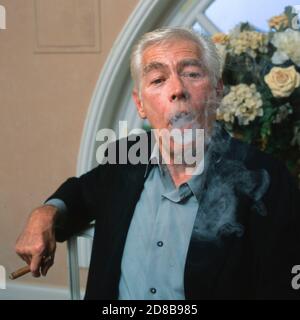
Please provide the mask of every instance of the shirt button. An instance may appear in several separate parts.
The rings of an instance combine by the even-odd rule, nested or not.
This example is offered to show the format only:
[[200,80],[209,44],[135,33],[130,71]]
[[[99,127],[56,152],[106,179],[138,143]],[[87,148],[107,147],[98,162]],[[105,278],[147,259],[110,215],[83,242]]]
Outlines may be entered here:
[[151,288],[150,291],[153,295],[154,294],[156,293],[156,289],[155,288]]
[[162,247],[163,246],[163,242],[162,241],[158,241],[157,244],[157,246]]

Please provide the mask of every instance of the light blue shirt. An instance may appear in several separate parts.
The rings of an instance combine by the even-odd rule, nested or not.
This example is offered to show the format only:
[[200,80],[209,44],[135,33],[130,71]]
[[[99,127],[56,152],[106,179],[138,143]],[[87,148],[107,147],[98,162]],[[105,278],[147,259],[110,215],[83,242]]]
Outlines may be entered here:
[[[166,165],[159,164],[153,166],[149,173],[149,165],[146,171],[147,178],[139,200],[136,206],[127,236],[121,264],[121,276],[119,284],[119,300],[149,300],[153,299],[162,300],[185,300],[184,283],[184,268],[189,244],[196,216],[199,206],[200,172],[187,182],[176,188],[167,169]],[[158,158],[155,154],[151,156],[151,160]]]

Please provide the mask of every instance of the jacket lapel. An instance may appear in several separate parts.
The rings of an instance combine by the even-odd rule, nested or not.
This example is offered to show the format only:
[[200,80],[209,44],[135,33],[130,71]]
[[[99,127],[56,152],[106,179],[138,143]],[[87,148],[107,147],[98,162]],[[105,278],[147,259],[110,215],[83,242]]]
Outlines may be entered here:
[[[120,240],[119,244],[123,250],[125,243],[128,230],[135,208],[143,189],[145,178],[144,176],[146,171],[147,163],[132,164],[128,162],[127,164],[121,164],[117,165],[112,178],[113,182],[111,205],[111,216],[109,219],[110,226],[113,228],[112,237]],[[151,136],[149,132],[147,135],[148,143],[148,158],[150,157],[152,148],[151,141]],[[129,141],[128,146],[128,150],[134,143]]]

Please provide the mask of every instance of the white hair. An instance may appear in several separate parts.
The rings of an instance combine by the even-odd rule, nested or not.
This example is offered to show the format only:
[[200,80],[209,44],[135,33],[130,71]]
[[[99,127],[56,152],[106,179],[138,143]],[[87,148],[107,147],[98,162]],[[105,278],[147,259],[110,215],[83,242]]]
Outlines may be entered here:
[[221,77],[221,72],[220,59],[215,46],[211,40],[203,35],[200,35],[186,28],[176,27],[164,27],[144,34],[135,45],[132,50],[130,67],[131,69],[131,74],[136,88],[139,89],[142,69],[142,55],[145,49],[153,45],[154,45],[172,40],[186,40],[194,42],[201,52],[201,60],[208,72],[214,86],[216,86],[218,81]]

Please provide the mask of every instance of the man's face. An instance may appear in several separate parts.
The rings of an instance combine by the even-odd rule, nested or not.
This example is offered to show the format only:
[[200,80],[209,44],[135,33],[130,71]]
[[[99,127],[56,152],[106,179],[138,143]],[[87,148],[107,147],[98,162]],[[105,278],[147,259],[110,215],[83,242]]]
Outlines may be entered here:
[[166,128],[170,130],[174,128],[185,129],[193,128],[206,129],[210,128],[215,119],[215,109],[214,105],[217,95],[216,90],[213,86],[209,74],[201,62],[201,53],[195,43],[191,41],[174,39],[163,43],[154,45],[145,49],[142,56],[142,72],[140,86],[140,92],[134,91],[133,95],[139,114],[143,118],[147,118],[153,128],[158,129]]

